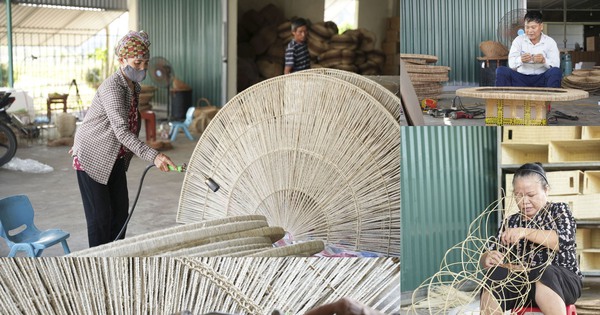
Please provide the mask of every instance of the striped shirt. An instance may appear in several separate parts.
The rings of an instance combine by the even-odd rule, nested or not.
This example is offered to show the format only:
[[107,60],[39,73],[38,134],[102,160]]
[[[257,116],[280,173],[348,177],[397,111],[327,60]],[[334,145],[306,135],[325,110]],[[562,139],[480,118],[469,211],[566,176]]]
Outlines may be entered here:
[[292,66],[292,72],[308,69],[310,68],[310,57],[307,44],[305,43],[298,43],[293,40],[291,40],[286,49],[285,56],[285,66],[287,67]]

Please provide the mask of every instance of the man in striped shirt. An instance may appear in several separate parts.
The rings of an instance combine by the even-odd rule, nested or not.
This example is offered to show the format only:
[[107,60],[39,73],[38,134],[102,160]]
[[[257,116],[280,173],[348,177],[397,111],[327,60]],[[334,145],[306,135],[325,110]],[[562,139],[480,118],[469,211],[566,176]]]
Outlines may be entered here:
[[308,28],[306,20],[302,18],[299,18],[292,21],[291,27],[293,38],[287,46],[285,54],[285,63],[284,74],[288,74],[294,72],[311,68],[310,67],[310,57],[307,44]]

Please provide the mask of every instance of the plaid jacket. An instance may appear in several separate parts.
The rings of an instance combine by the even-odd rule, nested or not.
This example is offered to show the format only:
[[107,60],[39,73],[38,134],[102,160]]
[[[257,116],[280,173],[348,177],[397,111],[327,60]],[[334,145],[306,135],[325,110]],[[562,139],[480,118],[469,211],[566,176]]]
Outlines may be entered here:
[[[134,94],[129,88],[123,75],[119,69],[100,85],[82,124],[77,129],[74,141],[73,154],[77,155],[78,159],[86,173],[93,179],[99,183],[106,185],[119,151],[121,144],[130,150],[124,155],[126,169],[128,168],[130,161],[134,154],[148,161],[153,161],[159,152],[138,139],[138,135],[131,132],[128,127],[128,110],[131,105]],[[134,84],[138,95],[141,88],[138,82]]]

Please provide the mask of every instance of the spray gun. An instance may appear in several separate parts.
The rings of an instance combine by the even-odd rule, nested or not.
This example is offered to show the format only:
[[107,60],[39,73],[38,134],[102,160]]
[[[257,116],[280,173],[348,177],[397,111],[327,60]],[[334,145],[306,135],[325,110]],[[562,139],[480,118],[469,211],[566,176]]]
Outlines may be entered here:
[[[203,175],[205,179],[205,184],[214,192],[216,192],[220,187],[213,179],[205,175]],[[187,168],[187,165],[188,164],[184,163],[180,166],[174,167],[170,165],[168,166],[170,171],[185,172],[186,172]]]
[[[120,231],[114,241],[117,241],[123,234],[132,216],[134,210],[138,201],[143,181],[149,169],[155,166],[154,164],[149,164],[145,169],[140,180],[138,188],[135,199],[127,218]],[[205,183],[211,191],[216,192],[219,190],[220,186],[211,178],[203,174],[205,179]],[[183,163],[182,165],[174,167],[170,165],[168,166],[170,171],[175,171],[183,173],[187,171],[187,164]]]

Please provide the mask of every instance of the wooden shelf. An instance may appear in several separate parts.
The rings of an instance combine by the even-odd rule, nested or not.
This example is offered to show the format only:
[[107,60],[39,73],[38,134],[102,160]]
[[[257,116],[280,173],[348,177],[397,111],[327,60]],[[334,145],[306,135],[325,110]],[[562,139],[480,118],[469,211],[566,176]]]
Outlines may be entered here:
[[[510,184],[505,181],[511,178],[510,174],[514,172],[525,163],[541,162],[545,172],[574,171],[584,171],[583,176],[579,178],[580,182],[579,193],[551,196],[554,201],[564,201],[569,203],[574,214],[576,214],[575,207],[579,208],[581,217],[576,219],[578,229],[588,229],[587,234],[578,235],[579,239],[591,233],[593,242],[588,245],[592,248],[578,248],[578,255],[580,259],[580,267],[584,276],[600,277],[600,251],[597,240],[600,229],[600,218],[595,218],[596,210],[592,205],[596,204],[600,191],[600,131],[600,127],[583,127],[556,129],[549,128],[547,132],[541,132],[539,127],[526,127],[504,126],[497,134],[499,151],[498,156],[499,165],[498,169],[499,197],[501,197],[502,188],[510,189]],[[503,215],[499,213],[499,223]]]

